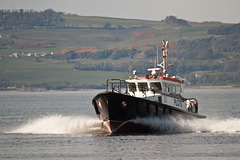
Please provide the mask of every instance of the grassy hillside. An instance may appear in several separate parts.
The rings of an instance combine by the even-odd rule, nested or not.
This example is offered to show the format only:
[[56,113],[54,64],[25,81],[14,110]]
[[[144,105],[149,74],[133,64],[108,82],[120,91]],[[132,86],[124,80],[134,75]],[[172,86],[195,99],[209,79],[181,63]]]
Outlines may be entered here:
[[[163,39],[167,39],[170,41],[184,39],[188,39],[205,38],[209,37],[207,30],[214,27],[224,25],[220,23],[189,23],[189,26],[185,27],[167,24],[165,21],[149,21],[141,20],[119,19],[115,18],[93,17],[88,17],[73,15],[66,15],[60,14],[64,20],[64,24],[59,28],[22,29],[12,30],[1,30],[0,33],[4,37],[8,35],[10,38],[1,38],[0,44],[6,44],[1,47],[0,52],[1,55],[12,53],[17,51],[20,52],[39,51],[56,52],[61,51],[61,49],[73,47],[93,47],[100,48],[119,47],[138,44],[149,43],[155,43],[160,41]],[[41,46],[38,44],[43,42],[48,43],[48,46]],[[24,45],[21,43],[28,43],[28,46]],[[108,27],[104,26],[109,23]],[[143,36],[145,35],[153,35],[151,36]]]
[[8,82],[10,87],[15,86],[22,88],[23,87],[41,87],[45,88],[54,89],[73,88],[92,88],[100,87],[104,85],[106,80],[113,77],[118,78],[127,78],[128,74],[123,72],[119,72],[95,71],[80,71],[74,70],[74,64],[63,61],[55,60],[41,59],[41,62],[36,62],[34,58],[23,58],[19,59],[16,58],[12,59],[4,59],[0,60],[0,78],[2,81],[2,85]]
[[[101,87],[107,78],[125,78],[131,74],[132,69],[139,69],[140,73],[144,74],[147,67],[152,67],[157,44],[161,45],[163,39],[170,41],[170,55],[169,60],[176,65],[174,69],[170,69],[171,73],[180,75],[188,79],[191,85],[232,85],[240,84],[237,75],[240,68],[228,64],[232,62],[238,63],[240,54],[238,41],[239,39],[238,33],[227,35],[215,35],[214,29],[218,27],[224,28],[224,31],[231,29],[232,24],[224,24],[217,22],[209,22],[199,23],[180,20],[173,17],[160,21],[152,21],[99,17],[89,17],[58,13],[57,17],[61,20],[61,24],[49,26],[44,25],[36,27],[12,29],[1,29],[0,23],[0,88],[5,88],[10,86],[25,87],[41,87],[49,89],[76,88],[92,88]],[[39,58],[33,57],[18,58],[8,57],[14,53],[24,53],[53,53],[53,55]],[[225,79],[219,78],[226,72],[228,72],[227,68],[232,70],[232,74],[229,73],[229,78]],[[198,71],[201,78],[196,79],[196,72]]]

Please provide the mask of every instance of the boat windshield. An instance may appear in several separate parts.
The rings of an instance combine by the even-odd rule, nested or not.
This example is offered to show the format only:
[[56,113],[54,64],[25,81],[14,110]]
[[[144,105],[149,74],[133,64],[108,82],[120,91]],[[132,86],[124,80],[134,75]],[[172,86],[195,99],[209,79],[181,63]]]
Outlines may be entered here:
[[147,83],[138,83],[138,85],[139,91],[145,92],[143,91],[148,91],[148,87]]
[[155,93],[161,93],[162,91],[161,83],[157,82],[152,82],[154,83],[150,83],[150,90],[154,92]]
[[181,86],[176,86],[176,94],[181,94],[182,90]]
[[174,94],[181,94],[182,90],[181,86],[172,84],[164,83],[163,82],[163,86],[164,92]]
[[136,92],[136,84],[134,83],[128,83],[128,86],[129,92]]

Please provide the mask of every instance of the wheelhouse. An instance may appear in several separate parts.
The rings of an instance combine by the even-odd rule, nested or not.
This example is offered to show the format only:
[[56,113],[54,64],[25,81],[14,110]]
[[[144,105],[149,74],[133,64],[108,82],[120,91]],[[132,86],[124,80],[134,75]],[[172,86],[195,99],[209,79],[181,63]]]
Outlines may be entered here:
[[136,97],[141,97],[144,95],[146,96],[144,97],[151,96],[157,94],[163,94],[161,93],[176,95],[181,95],[182,91],[183,84],[181,83],[168,81],[166,80],[153,79],[153,80],[146,79],[140,80],[142,79],[133,79],[129,80],[126,80],[127,84],[127,93],[129,93],[131,95],[138,96]]

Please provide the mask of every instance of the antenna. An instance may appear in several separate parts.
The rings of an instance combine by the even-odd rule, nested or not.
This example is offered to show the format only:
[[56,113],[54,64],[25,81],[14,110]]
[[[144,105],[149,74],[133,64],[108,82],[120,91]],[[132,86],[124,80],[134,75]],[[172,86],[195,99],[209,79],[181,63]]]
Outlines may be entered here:
[[158,44],[157,47],[157,61],[156,68],[159,63],[159,61],[158,54],[159,56],[158,49]]
[[169,46],[169,44],[167,40],[166,43],[164,39],[162,42],[162,48],[161,48],[163,56],[163,60],[161,64],[159,66],[163,68],[163,75],[166,75],[167,71],[167,57],[168,53],[167,50]]
[[[167,62],[168,51],[167,51],[169,47],[169,42],[164,40],[162,42],[162,48],[161,48],[163,56],[163,60],[161,64],[159,64],[159,60],[158,45],[157,46],[157,59],[156,61],[157,65],[153,65],[157,68],[152,68],[148,69],[148,71],[152,71],[152,75],[155,75],[156,73],[156,71],[161,70],[162,67],[163,71],[163,76],[166,76],[167,74],[167,67],[171,65],[166,64],[168,63]],[[161,68],[158,68],[159,67]]]

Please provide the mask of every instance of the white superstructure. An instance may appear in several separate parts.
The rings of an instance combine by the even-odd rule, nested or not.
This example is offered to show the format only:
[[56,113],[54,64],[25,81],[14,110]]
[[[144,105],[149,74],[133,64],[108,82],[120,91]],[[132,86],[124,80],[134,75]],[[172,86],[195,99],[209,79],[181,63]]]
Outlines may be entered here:
[[[144,77],[138,77],[135,70],[133,73],[135,78],[130,78],[126,80],[127,84],[127,94],[135,97],[144,98],[153,101],[159,102],[166,105],[174,107],[179,109],[197,113],[198,102],[195,98],[189,99],[183,98],[181,95],[183,91],[184,82],[181,78],[176,78],[176,76],[169,77],[171,76],[167,74],[167,67],[169,66],[167,63],[167,58],[168,54],[167,50],[169,45],[168,40],[166,43],[163,39],[162,51],[162,55],[163,59],[162,63],[159,64],[157,59],[157,64],[156,68],[151,68],[147,70],[151,72],[151,76],[147,75]],[[157,52],[157,56],[158,58],[158,54]]]

